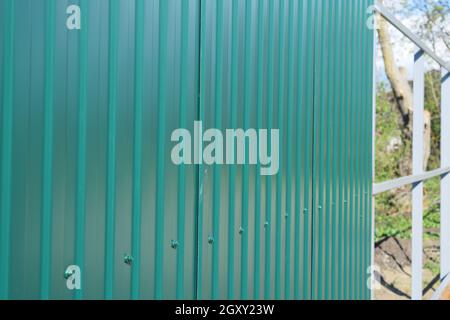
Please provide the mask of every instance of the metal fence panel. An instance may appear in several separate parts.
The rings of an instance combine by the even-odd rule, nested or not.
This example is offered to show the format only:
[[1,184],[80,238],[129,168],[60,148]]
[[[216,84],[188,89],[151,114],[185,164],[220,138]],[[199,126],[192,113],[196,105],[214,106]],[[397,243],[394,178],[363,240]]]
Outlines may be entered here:
[[314,119],[312,209],[313,224],[312,231],[312,299],[358,299],[369,298],[367,283],[371,244],[370,234],[371,226],[371,149],[371,115],[372,71],[366,66],[373,66],[372,47],[373,31],[368,26],[368,7],[374,3],[370,1],[315,1],[314,90]]
[[[4,0],[1,7],[15,6],[14,11],[2,10],[6,19],[6,36],[14,29],[14,47],[4,40],[2,48],[9,58],[4,65],[13,68],[14,82],[12,86],[2,86],[2,91],[14,96],[3,104],[3,118],[13,108],[13,132],[4,130],[2,149],[12,153],[12,163],[2,156],[2,183],[7,184],[4,173],[11,172],[11,209],[6,213],[7,186],[2,187],[2,216],[10,216],[10,227],[2,222],[2,227],[11,232],[11,242],[8,262],[10,286],[2,279],[2,297],[17,298],[72,298],[63,277],[66,266],[78,263],[83,269],[82,290],[75,295],[79,298],[195,298],[196,209],[195,167],[177,167],[165,158],[171,149],[169,144],[171,132],[185,123],[192,123],[197,116],[198,24],[198,1],[82,1],[82,30],[67,30],[66,25],[68,1]],[[135,259],[130,267],[124,262],[123,255],[129,255]],[[171,249],[171,240],[178,241],[179,247]],[[10,49],[14,58],[14,66],[10,65]],[[4,73],[9,85],[10,73]],[[6,143],[13,144],[10,151]],[[2,269],[2,276],[8,273]]]
[[[276,298],[297,299],[310,297],[310,215],[309,211],[311,176],[312,120],[313,54],[311,47],[313,36],[313,4],[309,1],[224,1],[204,2],[202,9],[202,74],[201,116],[206,127],[256,129],[280,129],[280,169],[278,175],[264,177],[260,176],[260,166],[203,166],[201,184],[203,208],[201,212],[203,223],[199,239],[203,264],[199,268],[199,298]],[[208,243],[208,237],[214,238],[214,243]]]
[[[0,61],[1,185],[0,196],[0,298],[56,299],[251,298],[259,299],[369,298],[366,270],[370,262],[371,234],[371,108],[373,31],[366,27],[368,0],[215,0],[127,0],[1,0]],[[280,168],[278,176],[261,176],[260,166],[174,165],[170,159],[172,147],[171,134],[177,127],[192,131],[195,120],[201,120],[205,129],[280,129]],[[64,272],[69,265],[80,265],[82,272],[82,290],[68,291]],[[68,30],[66,8],[73,3],[81,7],[81,30]]]

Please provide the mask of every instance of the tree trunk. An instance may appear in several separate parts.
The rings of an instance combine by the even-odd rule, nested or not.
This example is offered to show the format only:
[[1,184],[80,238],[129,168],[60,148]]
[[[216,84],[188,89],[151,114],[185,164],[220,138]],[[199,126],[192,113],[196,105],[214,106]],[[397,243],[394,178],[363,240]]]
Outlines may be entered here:
[[[408,81],[406,73],[397,67],[393,52],[388,22],[378,14],[378,31],[379,41],[383,57],[387,77],[391,85],[397,109],[400,115],[401,123],[402,140],[405,143],[412,140],[413,99],[413,94],[412,89]],[[427,168],[430,155],[431,141],[431,117],[429,112],[425,110],[424,119],[425,124],[424,129],[424,170]],[[403,176],[411,173],[411,160],[409,159],[406,164],[400,165],[400,172]]]

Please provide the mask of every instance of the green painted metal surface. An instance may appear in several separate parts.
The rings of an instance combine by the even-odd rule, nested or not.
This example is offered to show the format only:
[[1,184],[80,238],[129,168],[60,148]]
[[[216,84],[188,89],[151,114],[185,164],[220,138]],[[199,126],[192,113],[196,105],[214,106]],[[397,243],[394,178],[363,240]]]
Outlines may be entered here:
[[314,80],[314,118],[313,185],[312,189],[313,213],[312,299],[370,299],[367,287],[368,269],[370,264],[371,238],[371,152],[371,129],[372,125],[371,102],[372,96],[373,34],[366,24],[368,17],[366,13],[371,1],[319,1],[316,6]]
[[[0,299],[228,299],[370,299],[367,284],[371,247],[371,158],[373,31],[366,27],[371,0],[134,0],[0,0],[0,70],[1,126]],[[178,128],[193,130],[194,120],[202,120],[204,128],[280,129],[280,171],[274,176],[260,176],[260,166],[174,165],[171,160],[171,133]],[[80,265],[82,273],[82,290],[69,291],[63,276],[68,265]],[[81,7],[81,30],[68,30],[66,8],[73,3]],[[125,264],[124,254],[133,258]]]

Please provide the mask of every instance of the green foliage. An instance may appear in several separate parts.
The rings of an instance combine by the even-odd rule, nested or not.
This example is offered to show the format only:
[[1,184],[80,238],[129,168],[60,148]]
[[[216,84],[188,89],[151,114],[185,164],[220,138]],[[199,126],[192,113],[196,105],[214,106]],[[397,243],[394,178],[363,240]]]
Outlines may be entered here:
[[[411,240],[411,216],[401,215],[382,215],[376,214],[376,241],[379,241],[388,237],[395,237],[400,239]],[[439,239],[439,235],[438,231],[440,224],[440,212],[435,210],[426,213],[424,217],[424,239],[431,239],[435,240]]]
[[[377,89],[377,100],[376,171],[376,183],[400,177],[400,168],[399,164],[411,158],[411,141],[402,141],[402,145],[393,152],[387,152],[386,147],[394,138],[401,137],[399,115],[392,101],[391,89],[382,83]],[[450,0],[401,0],[401,6],[385,0],[384,4],[390,7],[391,11],[413,21],[413,31],[421,38],[435,51],[438,47],[450,49],[450,24],[448,23],[450,15]],[[411,202],[410,187],[377,196],[375,205],[376,209],[376,240],[378,241],[387,237],[396,237],[410,240],[411,232]],[[425,74],[425,109],[431,113],[431,153],[427,169],[432,170],[440,167],[440,102],[440,70],[434,70]],[[440,201],[439,177],[424,183],[424,223],[425,239],[435,240],[439,238],[440,216],[439,199]],[[426,260],[424,266],[434,274],[440,274],[439,258]],[[444,60],[449,60],[448,51],[444,50]]]
[[376,217],[376,242],[387,237],[396,237],[404,239],[409,239],[411,231],[411,217],[398,215],[397,216],[377,214]]
[[[435,262],[430,260],[427,260],[424,265],[424,268],[429,270],[434,274],[440,274],[440,264],[439,262]],[[426,282],[423,284],[428,285]]]
[[437,70],[429,71],[425,76],[425,109],[431,112],[431,146],[432,154],[429,161],[428,166],[428,170],[436,169],[440,167],[440,134],[441,130],[440,111],[440,106],[441,94],[440,89],[441,73]]
[[[401,177],[399,163],[411,158],[411,141],[401,141],[401,145],[393,149],[388,147],[394,139],[401,139],[400,122],[399,114],[393,101],[391,90],[386,84],[380,83],[377,89],[377,105],[376,160],[376,183]],[[377,196],[375,204],[376,212],[376,241],[389,237],[397,237],[403,239],[411,239],[411,188],[404,188]],[[429,171],[440,167],[440,120],[439,116],[440,110],[439,104],[440,96],[439,80],[440,75],[438,71],[432,71],[426,74],[426,86],[425,90],[426,110],[430,111],[432,119],[431,123],[432,129],[431,154],[428,167]],[[440,212],[439,207],[440,192],[439,177],[424,183],[424,221],[425,239],[439,239]]]
[[375,182],[380,182],[396,178],[400,176],[398,165],[400,159],[404,156],[405,150],[405,145],[400,146],[399,150],[388,154],[386,149],[392,139],[399,138],[401,137],[401,132],[399,128],[399,117],[394,105],[391,103],[389,94],[384,83],[378,85],[376,124],[377,122],[376,141],[376,173]]

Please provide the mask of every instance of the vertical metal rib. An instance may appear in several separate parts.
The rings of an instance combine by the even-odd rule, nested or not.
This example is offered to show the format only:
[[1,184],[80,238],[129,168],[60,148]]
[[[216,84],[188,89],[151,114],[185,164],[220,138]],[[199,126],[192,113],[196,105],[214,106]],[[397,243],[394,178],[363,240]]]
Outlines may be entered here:
[[[80,3],[83,9],[81,17],[80,43],[79,47],[80,71],[79,79],[80,83],[78,114],[78,121],[77,154],[76,199],[76,216],[75,237],[76,241],[75,246],[75,263],[84,271],[85,218],[86,192],[86,147],[87,113],[87,99],[88,77],[88,27],[87,23],[88,11],[88,4],[85,0]],[[75,299],[82,299],[84,286],[82,282],[81,290],[75,290]]]
[[281,260],[282,240],[281,236],[282,230],[282,221],[281,217],[285,214],[282,211],[282,201],[283,163],[284,159],[283,154],[284,150],[283,146],[284,132],[283,124],[284,120],[284,114],[283,110],[284,106],[284,63],[285,41],[285,0],[280,0],[279,5],[279,10],[278,14],[279,18],[278,35],[278,79],[279,83],[278,94],[278,101],[277,105],[278,109],[278,128],[280,131],[279,137],[280,141],[279,148],[279,160],[280,166],[276,184],[276,235],[275,244],[276,248],[275,253],[275,299],[281,299]]
[[[344,256],[345,242],[345,237],[344,233],[345,227],[345,210],[346,206],[345,197],[345,185],[344,181],[345,175],[345,165],[346,161],[344,156],[345,154],[345,135],[346,107],[345,103],[346,99],[346,85],[344,80],[346,72],[345,65],[346,60],[345,49],[344,47],[341,51],[339,65],[340,63],[339,90],[339,104],[340,106],[339,111],[340,117],[339,119],[341,126],[339,134],[339,193],[339,231],[340,236],[338,240],[339,253],[338,262],[338,266],[339,274],[338,279],[339,283],[338,296],[343,298],[344,290],[344,276],[345,270],[344,266],[345,260]],[[341,42],[345,45],[346,35],[345,31],[346,29],[346,20],[347,16],[345,11],[347,0],[340,0],[340,12],[341,22],[340,33],[342,36]]]
[[354,22],[353,24],[354,12],[353,3],[351,3],[349,7],[349,11],[348,24],[349,22],[348,32],[349,36],[348,43],[349,52],[347,56],[349,63],[347,67],[347,72],[345,80],[347,83],[348,93],[347,104],[346,108],[349,115],[347,129],[347,138],[346,142],[349,147],[346,151],[347,177],[347,180],[345,185],[347,190],[347,210],[346,214],[347,218],[346,224],[347,228],[347,252],[346,257],[347,265],[345,269],[346,273],[347,292],[346,299],[351,299],[352,293],[352,282],[353,276],[351,271],[352,261],[353,238],[352,217],[353,210],[352,209],[353,203],[352,180],[353,176],[352,156],[353,147],[352,143],[352,132],[353,116],[352,112],[353,96],[353,75],[354,71],[353,64],[354,55],[353,46],[353,33]]
[[[254,275],[253,279],[254,287],[254,299],[260,299],[260,284],[261,268],[260,264],[261,248],[261,190],[261,172],[260,174],[261,165],[258,163],[255,170],[255,213],[254,230],[255,234],[254,247]],[[264,72],[263,68],[264,64],[264,1],[258,1],[258,18],[257,23],[258,27],[258,40],[257,44],[258,48],[257,63],[257,75],[258,79],[257,88],[257,100],[256,104],[257,110],[257,130],[262,129],[263,115]]]
[[2,132],[1,149],[2,147],[1,172],[0,216],[0,262],[0,293],[0,299],[8,299],[9,295],[10,267],[10,235],[11,213],[11,193],[12,171],[12,148],[14,89],[14,47],[15,43],[14,39],[15,29],[15,0],[9,0],[3,4],[5,9],[3,17],[4,21],[4,60],[3,87],[2,126],[1,128]]
[[352,176],[352,181],[351,185],[352,191],[351,201],[352,205],[352,222],[351,226],[352,230],[351,234],[352,240],[352,253],[350,270],[352,279],[352,284],[351,288],[352,294],[352,299],[356,299],[356,282],[357,278],[356,271],[356,267],[357,255],[356,257],[358,236],[357,221],[358,198],[357,195],[357,148],[358,150],[357,141],[357,136],[358,132],[357,123],[357,110],[356,106],[358,102],[358,69],[359,69],[358,65],[359,53],[357,49],[354,45],[356,44],[360,44],[358,37],[359,27],[360,27],[358,23],[359,9],[358,5],[360,1],[354,2],[354,9],[355,9],[353,17],[354,27],[352,31],[352,36],[353,42],[352,49],[354,53],[354,58],[352,90],[352,95],[351,114],[352,124],[351,128],[352,132],[351,136],[352,138],[351,148],[352,152],[351,160]]
[[[323,272],[318,274],[323,277],[323,299],[329,299],[330,295],[330,279],[331,273],[330,264],[331,235],[331,217],[332,208],[330,195],[331,193],[331,166],[332,162],[331,155],[331,128],[332,130],[331,120],[333,115],[332,106],[334,96],[332,90],[332,74],[333,62],[332,57],[328,56],[326,60],[324,73],[326,78],[324,91],[326,96],[324,99],[325,102],[323,112],[325,116],[323,124],[324,142],[324,153],[322,157],[324,162],[324,177],[323,181],[324,189],[323,221],[323,225],[322,230],[324,231],[323,240],[323,248],[322,257],[324,255]],[[326,42],[325,52],[333,52],[332,43],[334,37],[329,37],[333,30],[332,20],[333,8],[333,2],[336,0],[327,0],[325,4],[326,8],[326,21],[325,28]]]
[[[177,253],[177,286],[176,293],[177,299],[182,299],[184,296],[184,257],[186,248],[185,243],[185,216],[186,176],[186,168],[184,164],[178,168],[178,214],[177,237],[180,244]],[[182,17],[181,26],[182,30],[181,43],[180,80],[180,107],[179,122],[180,128],[186,128],[186,116],[189,74],[188,73],[188,43],[189,37],[189,0],[182,0]]]
[[[371,79],[369,78],[370,72],[363,72],[363,82],[366,84],[363,89],[363,104],[365,107],[362,115],[363,141],[366,141],[366,142],[363,146],[362,155],[362,174],[363,194],[362,198],[363,204],[362,215],[363,213],[362,232],[362,277],[363,277],[361,286],[362,292],[362,299],[367,300],[368,298],[367,293],[369,289],[366,284],[368,275],[367,270],[368,266],[367,261],[367,253],[371,247],[370,241],[367,241],[370,230],[367,229],[367,222],[370,218],[371,210],[368,206],[367,197],[368,199],[368,180],[367,178],[371,171],[371,160],[369,156],[370,152],[371,143],[366,143],[371,140],[371,136],[367,134],[368,128],[371,128],[368,122],[368,118],[366,110],[370,110],[370,116],[372,111],[372,105],[368,98],[369,94],[367,88],[371,86],[365,83],[371,83]],[[370,60],[371,52],[368,44],[371,39],[370,36],[370,30],[367,26],[367,21],[368,17],[367,12],[370,5],[369,0],[364,0],[364,5],[363,24],[364,28],[363,33],[363,45],[365,49],[365,53],[363,56],[363,64],[372,68],[372,64]]]
[[[360,163],[359,159],[360,149],[360,145],[359,141],[360,135],[360,121],[359,117],[361,105],[360,101],[361,91],[360,67],[356,68],[355,81],[355,97],[353,105],[354,123],[353,129],[354,143],[354,154],[353,158],[354,164],[354,193],[353,197],[354,205],[354,222],[353,226],[355,239],[354,244],[353,269],[354,281],[353,292],[354,290],[354,299],[358,299],[359,295],[359,272],[358,268],[360,239],[359,236],[360,232],[359,225],[360,195],[359,188],[360,175],[359,174]],[[361,36],[362,26],[360,21],[362,5],[362,1],[358,1],[355,5],[356,6],[355,23],[355,33],[354,35],[355,41],[358,45],[357,50],[359,50],[358,54],[356,55],[355,62],[357,66],[361,65],[361,47],[362,41]]]
[[[264,271],[265,275],[264,280],[264,299],[270,299],[272,286],[271,279],[271,243],[272,221],[272,176],[266,176],[266,212],[265,235]],[[274,1],[269,1],[269,47],[267,69],[267,126],[267,130],[271,130],[273,126],[274,90],[274,82],[273,78],[274,74],[274,40],[275,36],[274,7]],[[268,150],[271,154],[272,148],[271,139],[269,139]]]
[[313,37],[312,39],[314,48],[312,77],[313,99],[311,106],[313,127],[312,132],[312,154],[311,177],[312,178],[311,185],[311,257],[310,261],[311,265],[311,271],[310,275],[311,279],[310,294],[312,300],[316,297],[316,290],[317,286],[316,281],[316,264],[317,266],[316,257],[316,243],[315,236],[316,232],[315,228],[316,224],[317,208],[317,187],[316,187],[318,180],[316,177],[316,151],[318,143],[316,113],[316,105],[318,100],[317,91],[316,74],[318,73],[317,69],[321,64],[319,58],[321,46],[318,42],[318,37],[317,35],[320,30],[320,24],[321,20],[320,16],[321,12],[321,1],[316,1],[312,14],[314,18],[312,23],[313,33]]
[[300,264],[300,227],[301,223],[300,219],[301,201],[300,195],[301,185],[301,177],[300,170],[302,170],[304,163],[300,150],[303,145],[302,124],[302,119],[300,116],[300,111],[303,106],[303,92],[302,87],[303,83],[302,75],[304,71],[303,68],[303,62],[304,62],[302,49],[303,45],[303,34],[304,30],[302,25],[303,19],[303,2],[299,1],[297,5],[297,49],[297,81],[296,96],[297,102],[294,106],[295,122],[295,136],[296,152],[294,157],[295,177],[295,187],[294,194],[295,204],[293,212],[294,220],[294,243],[293,268],[294,272],[293,277],[293,283],[294,287],[293,294],[293,299],[298,300],[300,299],[300,284],[299,280]]
[[354,275],[352,274],[353,256],[353,246],[354,242],[353,235],[354,230],[353,227],[353,206],[354,202],[353,183],[353,152],[354,148],[353,141],[353,130],[352,126],[354,123],[353,113],[354,85],[354,59],[355,59],[353,46],[354,44],[354,19],[355,13],[354,4],[350,1],[349,16],[349,27],[348,32],[350,36],[349,39],[349,51],[348,58],[350,62],[348,68],[348,73],[346,79],[349,89],[347,111],[349,115],[347,143],[349,147],[347,151],[348,178],[346,186],[348,190],[348,218],[347,222],[348,232],[348,249],[346,258],[348,262],[346,270],[347,272],[348,294],[347,299],[352,299],[353,291],[353,281]]
[[287,134],[286,141],[287,148],[286,149],[286,198],[285,221],[285,267],[284,272],[285,276],[284,289],[284,299],[290,299],[291,283],[290,273],[291,269],[291,259],[290,255],[291,247],[291,227],[292,205],[292,173],[291,163],[292,151],[291,153],[292,135],[291,131],[292,129],[294,94],[294,45],[295,41],[294,36],[294,0],[289,0],[288,11],[289,11],[288,24],[288,91],[287,114],[286,120],[287,122],[286,130]]
[[140,245],[141,239],[141,204],[142,182],[141,178],[142,172],[142,134],[144,87],[143,81],[144,71],[144,42],[145,0],[136,0],[135,7],[135,71],[134,131],[133,164],[133,181],[132,216],[132,255],[134,259],[132,266],[131,283],[131,299],[139,299],[140,293],[140,283],[141,249]]
[[[342,155],[343,147],[342,149],[343,125],[343,83],[342,79],[343,75],[343,61],[344,57],[343,50],[339,50],[337,61],[338,66],[336,74],[337,76],[337,106],[339,129],[337,135],[337,141],[338,141],[336,158],[337,166],[337,179],[338,177],[337,186],[337,198],[336,202],[337,208],[337,218],[336,222],[337,224],[337,259],[335,268],[336,270],[336,283],[337,281],[336,297],[338,298],[342,296],[342,285],[341,287],[342,279],[342,251],[343,235],[342,231],[343,217],[343,186],[342,182],[343,176],[343,168],[342,170],[343,162]],[[339,39],[339,43],[343,43],[344,36],[342,30],[343,30],[344,20],[343,3],[346,0],[337,0],[338,6],[338,27],[337,31],[341,36]]]
[[[366,144],[363,152],[364,156],[364,220],[364,249],[363,254],[364,264],[363,271],[365,280],[367,277],[367,271],[370,266],[370,254],[372,246],[371,235],[371,230],[369,227],[369,222],[371,218],[372,211],[369,199],[371,199],[370,185],[372,181],[372,161],[371,153],[372,139],[376,139],[372,135],[372,127],[371,123],[372,119],[372,103],[371,99],[372,87],[372,73],[374,62],[371,58],[373,56],[372,53],[371,43],[373,43],[373,39],[372,30],[366,27],[365,32],[364,41],[366,49],[365,60],[364,65],[369,65],[369,71],[365,75],[364,82],[366,83],[364,99],[365,97],[364,103],[371,112],[364,113],[363,118],[364,116],[363,128],[365,128],[365,137],[364,141],[371,142]],[[365,300],[370,299],[370,293],[369,289],[366,285],[366,281],[363,281],[364,294],[363,296]],[[365,6],[366,10],[372,5],[371,0],[365,0]],[[367,23],[367,14],[365,17],[365,23]]]
[[[234,299],[234,278],[235,246],[235,194],[236,172],[236,166],[230,166],[229,191],[229,201],[228,242],[228,299]],[[238,10],[238,0],[233,0],[232,7],[232,15],[231,56],[231,99],[230,122],[231,127],[234,128],[237,126],[237,110],[238,88]]]
[[54,95],[54,67],[55,45],[55,0],[47,0],[46,5],[46,39],[45,62],[45,86],[44,119],[43,154],[43,171],[42,194],[42,209],[41,232],[41,299],[49,299],[50,295],[51,254],[52,248],[51,243],[52,225],[52,194],[53,138],[53,121]]
[[[350,284],[348,280],[350,276],[349,271],[349,228],[349,189],[348,185],[349,181],[348,174],[349,169],[348,150],[345,150],[343,154],[344,170],[344,179],[343,183],[344,189],[344,207],[343,209],[344,219],[343,223],[344,227],[343,237],[344,235],[344,252],[343,257],[344,261],[343,274],[342,278],[344,291],[343,299],[348,299],[349,297],[348,293]],[[351,57],[349,51],[350,44],[349,41],[349,26],[351,26],[351,7],[346,0],[345,3],[345,28],[346,32],[344,32],[345,38],[345,43],[344,48],[346,48],[345,71],[344,79],[348,79],[349,75],[349,66],[351,63]],[[350,91],[349,81],[344,81],[345,85],[344,95],[345,99],[344,104],[345,113],[349,112],[348,108],[350,103],[349,100]],[[348,117],[344,117],[344,145],[350,145],[349,140],[349,122]]]
[[[364,171],[365,167],[364,154],[365,156],[364,149],[365,144],[364,136],[364,132],[367,128],[363,126],[364,120],[364,116],[363,114],[365,110],[364,95],[364,87],[365,81],[362,69],[359,69],[359,78],[361,87],[359,91],[359,104],[357,105],[358,115],[358,141],[359,139],[358,146],[358,200],[359,204],[357,213],[359,238],[358,245],[359,248],[357,265],[358,279],[358,299],[362,299],[363,295],[365,278],[365,271],[363,267],[364,263],[363,256],[364,236],[363,222],[366,211],[364,207]],[[366,26],[364,16],[364,12],[366,11],[365,0],[360,2],[359,21],[360,31],[359,36],[362,46],[362,52],[359,60],[361,66],[371,66],[365,60],[366,55],[367,57],[365,42],[366,38],[364,33]]]
[[323,189],[324,183],[323,179],[324,175],[323,170],[324,164],[323,159],[324,137],[324,128],[323,124],[325,115],[323,108],[325,91],[324,93],[325,65],[325,49],[326,37],[324,36],[326,32],[325,27],[326,19],[325,14],[326,8],[324,0],[319,0],[316,9],[316,16],[317,20],[315,24],[316,56],[314,79],[315,84],[314,99],[314,121],[315,125],[314,134],[314,150],[315,158],[313,172],[314,185],[313,190],[314,211],[312,228],[313,232],[313,248],[312,287],[313,292],[312,299],[318,299],[322,298],[323,287],[322,286],[323,281],[322,277],[323,273],[323,243],[322,236],[324,235],[322,231],[323,223]]
[[164,214],[165,192],[165,140],[166,120],[167,98],[167,74],[168,54],[167,50],[168,34],[168,1],[160,1],[159,24],[159,63],[158,80],[159,84],[158,99],[158,105],[157,154],[156,183],[156,226],[155,243],[156,247],[155,264],[155,298],[160,300],[163,296],[163,275],[164,271],[163,267],[164,253]]
[[355,36],[358,27],[356,18],[358,13],[356,6],[356,1],[352,1],[352,13],[351,17],[352,27],[349,32],[352,36],[351,53],[352,60],[351,69],[351,75],[350,106],[349,104],[350,112],[350,121],[353,125],[350,126],[350,156],[349,160],[350,170],[350,198],[349,202],[350,208],[350,263],[349,267],[350,295],[350,299],[355,299],[355,281],[356,277],[355,270],[355,243],[356,237],[355,220],[356,202],[357,200],[355,190],[355,164],[356,148],[355,144],[356,142],[355,138],[356,134],[355,127],[355,123],[356,119],[355,114],[356,95],[357,93],[355,89],[357,85],[357,73],[358,71],[354,62],[357,58],[357,40]]
[[328,71],[329,67],[328,54],[328,49],[329,40],[328,36],[329,10],[329,0],[322,0],[322,8],[321,33],[318,34],[321,41],[321,45],[320,60],[322,65],[320,67],[320,105],[317,116],[319,120],[319,132],[320,142],[318,146],[319,169],[318,173],[319,181],[319,186],[318,191],[319,195],[318,206],[318,224],[317,229],[319,240],[319,244],[317,250],[318,258],[317,271],[318,280],[317,299],[326,299],[326,266],[327,262],[326,255],[327,246],[326,239],[326,231],[328,206],[327,199],[328,174],[326,157],[328,144],[327,137],[327,129],[326,122],[329,115],[327,102],[328,94]]
[[[337,111],[337,78],[338,58],[339,54],[337,46],[337,37],[333,36],[331,40],[331,47],[330,52],[335,52],[331,61],[330,76],[329,80],[331,83],[329,96],[330,96],[330,121],[328,122],[329,138],[328,144],[331,144],[329,151],[330,172],[329,182],[330,186],[329,205],[328,231],[329,233],[327,240],[328,245],[331,251],[327,268],[328,272],[330,287],[328,293],[328,299],[336,299],[335,292],[337,279],[336,272],[336,231],[338,222],[336,217],[337,215],[337,204],[338,200],[336,197],[337,191],[337,181],[336,177],[337,171],[337,146],[339,142],[337,138],[338,136],[338,127],[339,123],[336,119],[340,116]],[[338,6],[337,1],[333,0],[331,3],[331,11],[330,30],[337,32],[339,27]]]
[[[219,267],[220,245],[220,230],[219,226],[220,222],[220,213],[221,169],[221,165],[215,164],[213,168],[214,173],[213,192],[213,236],[215,240],[213,248],[212,259],[212,298],[217,299],[219,292]],[[221,128],[222,124],[222,100],[223,76],[222,72],[223,68],[223,48],[223,0],[217,0],[216,7],[216,45],[215,52],[216,56],[215,103],[214,120],[216,128]]]
[[[242,216],[241,227],[243,230],[241,237],[241,299],[247,299],[249,286],[248,281],[248,217],[249,201],[248,197],[249,191],[249,166],[246,161],[243,168],[242,185]],[[245,6],[245,50],[244,57],[245,55],[244,86],[244,121],[243,126],[244,130],[247,130],[249,126],[251,102],[251,58],[252,50],[251,46],[252,40],[251,41],[252,7],[251,9],[252,2],[248,0]],[[248,152],[246,152],[247,159],[248,159]],[[246,148],[246,151],[250,150]]]
[[306,71],[304,67],[305,63],[305,54],[306,52],[304,43],[307,29],[305,24],[306,22],[305,8],[307,1],[299,1],[297,8],[297,17],[298,23],[297,28],[298,32],[297,55],[297,90],[296,118],[295,133],[296,137],[295,174],[295,207],[294,246],[294,299],[299,300],[302,296],[300,289],[307,284],[301,283],[300,274],[301,267],[300,263],[301,251],[301,240],[306,241],[300,228],[302,223],[302,207],[305,203],[305,201],[302,202],[301,193],[307,186],[305,179],[302,185],[302,175],[306,168],[305,159],[302,149],[305,145],[306,132],[304,130],[304,119],[307,115],[304,113],[305,109],[304,88]]
[[105,299],[112,299],[114,286],[114,271],[115,229],[115,203],[116,173],[116,124],[117,108],[118,56],[118,29],[120,4],[119,0],[111,0],[109,10],[109,68],[108,99],[108,117],[107,150],[106,212],[106,231],[105,244],[106,248],[105,257]]
[[[314,193],[313,173],[314,161],[314,121],[307,121],[305,128],[305,139],[307,146],[305,156],[305,180],[306,186],[304,190],[304,197],[305,201],[304,214],[303,237],[304,241],[303,246],[303,290],[302,294],[304,299],[311,298],[312,284],[312,268],[313,264],[312,260],[312,237],[313,233],[312,228],[312,215],[314,212],[312,197]],[[315,67],[315,47],[311,50],[306,50],[306,60],[307,70],[304,77],[305,85],[305,92],[311,93],[306,96],[305,107],[308,114],[308,119],[313,120],[314,114],[314,82],[308,79],[313,76]],[[304,1],[306,17],[304,24],[306,35],[306,40],[305,44],[312,44],[315,40],[315,30],[314,26],[315,20],[314,16],[316,4],[314,2]]]
[[[203,295],[203,245],[204,241],[203,230],[203,180],[204,174],[203,169],[203,165],[199,163],[198,168],[197,190],[198,194],[197,203],[197,256],[197,293],[196,295],[197,299],[202,299]],[[204,117],[204,107],[205,101],[204,90],[206,82],[206,68],[205,64],[206,46],[206,33],[205,26],[206,20],[205,5],[206,7],[205,1],[199,0],[199,20],[200,18],[199,27],[200,38],[199,43],[199,95],[198,118],[199,121],[203,121]],[[197,157],[202,160],[201,148],[199,148]]]

